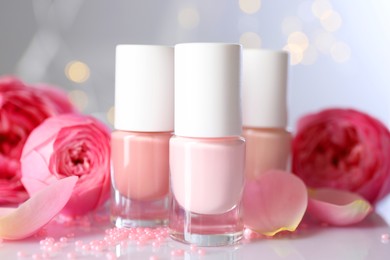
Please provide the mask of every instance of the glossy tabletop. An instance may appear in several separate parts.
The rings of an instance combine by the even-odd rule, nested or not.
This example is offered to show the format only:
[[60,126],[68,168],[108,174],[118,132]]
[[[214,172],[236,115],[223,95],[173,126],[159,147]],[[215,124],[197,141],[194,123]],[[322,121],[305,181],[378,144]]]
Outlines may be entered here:
[[[272,238],[264,238],[249,241],[245,239],[239,244],[235,246],[208,248],[199,248],[179,243],[168,238],[156,245],[152,239],[141,245],[132,240],[127,240],[115,246],[110,246],[100,250],[84,249],[80,244],[87,245],[92,241],[104,240],[106,230],[113,227],[104,211],[92,216],[71,222],[53,221],[46,226],[38,235],[21,241],[1,241],[0,246],[0,259],[145,259],[149,260],[166,259],[277,259],[330,259],[334,260],[359,259],[390,259],[390,227],[388,223],[390,215],[389,208],[385,205],[357,225],[346,227],[333,227],[322,225],[302,225],[295,233],[285,233]],[[48,237],[54,238],[54,243],[58,243],[57,248],[51,251],[43,248],[43,241]]]

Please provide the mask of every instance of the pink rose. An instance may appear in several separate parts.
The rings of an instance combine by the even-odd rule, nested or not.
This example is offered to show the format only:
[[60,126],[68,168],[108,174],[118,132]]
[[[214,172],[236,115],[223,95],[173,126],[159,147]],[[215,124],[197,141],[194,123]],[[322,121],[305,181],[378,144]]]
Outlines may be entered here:
[[59,90],[55,90],[48,86],[44,88],[40,88],[28,87],[21,81],[13,77],[0,77],[0,204],[16,204],[25,200],[29,197],[20,181],[20,165],[19,161],[25,141],[32,130],[48,117],[61,113],[73,112],[74,109],[64,92]]
[[296,136],[293,141],[293,172],[303,179],[308,186],[314,188],[326,187],[340,189],[358,193],[372,203],[377,202],[390,192],[390,132],[381,122],[366,114],[352,109],[328,109],[321,112],[303,117],[298,123]]
[[22,182],[30,195],[31,196],[57,180],[70,176],[78,176],[79,178],[69,201],[64,208],[61,213],[71,217],[84,214],[99,207],[108,199],[110,192],[110,134],[108,128],[93,117],[71,114],[66,114],[49,118],[36,128],[32,132],[26,142],[21,158],[22,178]]

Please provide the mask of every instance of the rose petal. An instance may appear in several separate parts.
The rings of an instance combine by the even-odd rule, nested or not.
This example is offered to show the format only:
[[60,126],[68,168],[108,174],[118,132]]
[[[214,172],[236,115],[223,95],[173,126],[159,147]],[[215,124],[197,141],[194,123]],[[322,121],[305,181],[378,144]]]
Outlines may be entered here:
[[0,216],[0,238],[12,240],[21,239],[30,236],[46,224],[57,214],[58,214],[68,201],[71,195],[78,178],[74,176],[62,179],[48,186],[33,196],[14,210],[5,209],[0,212],[7,214]]
[[349,225],[357,223],[364,219],[372,210],[371,204],[362,197],[355,193],[339,190],[327,188],[322,188],[309,191],[309,200],[307,212],[312,216],[316,217],[319,220],[332,225],[342,226],[343,225]]
[[293,231],[297,228],[305,212],[307,205],[307,192],[306,187],[300,179],[291,173],[277,170],[272,170],[267,172],[254,181],[248,181],[245,185],[243,203],[243,212],[244,224],[249,228],[267,236],[272,236],[277,233],[284,230]]

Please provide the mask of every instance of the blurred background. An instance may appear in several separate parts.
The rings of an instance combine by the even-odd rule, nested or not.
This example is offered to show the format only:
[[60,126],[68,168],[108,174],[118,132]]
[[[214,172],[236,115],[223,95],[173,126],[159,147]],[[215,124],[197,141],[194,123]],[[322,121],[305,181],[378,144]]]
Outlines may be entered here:
[[[112,126],[114,117],[114,78],[115,46],[119,44],[155,44],[172,45],[183,42],[239,42],[245,47],[287,50],[290,54],[288,97],[289,107],[289,125],[293,131],[297,121],[302,115],[329,107],[352,107],[369,113],[390,126],[390,6],[390,0],[367,1],[363,0],[211,0],[138,0],[64,0],[0,0],[0,75],[12,74],[29,83],[49,83],[63,88],[81,112],[95,116]],[[390,209],[390,198],[387,205],[379,209],[385,211]]]
[[119,44],[155,44],[172,45],[183,42],[238,42],[247,47],[287,50],[290,54],[289,89],[290,127],[294,129],[297,119],[303,115],[327,107],[353,107],[371,114],[390,126],[390,16],[390,0],[367,1],[363,0],[336,1],[322,0],[169,0],[162,1],[148,0],[137,1],[133,0],[69,0],[65,1],[53,0],[0,0],[0,74],[14,74],[29,83],[45,82],[59,86],[67,91],[71,100],[85,113],[91,113],[112,126],[114,111],[114,78],[115,46]]

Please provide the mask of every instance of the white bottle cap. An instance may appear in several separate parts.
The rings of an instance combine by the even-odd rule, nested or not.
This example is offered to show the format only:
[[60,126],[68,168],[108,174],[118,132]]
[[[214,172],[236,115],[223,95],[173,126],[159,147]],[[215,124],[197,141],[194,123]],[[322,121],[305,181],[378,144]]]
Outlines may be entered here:
[[173,131],[173,95],[174,79],[173,72],[174,52],[173,47],[164,46],[142,45],[117,45],[116,50],[115,98],[115,122],[114,127],[119,130],[149,132],[162,132]]
[[184,43],[175,46],[175,134],[179,136],[194,137],[223,137],[240,135],[242,130],[241,117],[241,101],[240,95],[241,73],[240,69],[241,61],[241,46],[237,44],[211,43]]
[[243,76],[242,95],[243,125],[247,127],[270,128],[285,128],[287,125],[287,102],[286,97],[288,61],[288,56],[286,52],[282,51],[278,51],[254,49],[243,49]]

